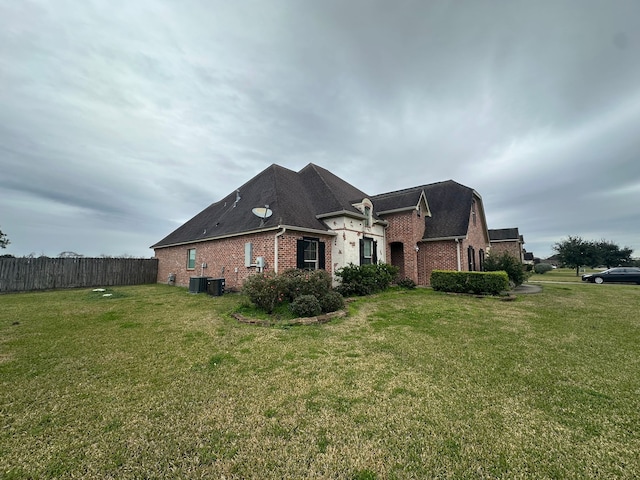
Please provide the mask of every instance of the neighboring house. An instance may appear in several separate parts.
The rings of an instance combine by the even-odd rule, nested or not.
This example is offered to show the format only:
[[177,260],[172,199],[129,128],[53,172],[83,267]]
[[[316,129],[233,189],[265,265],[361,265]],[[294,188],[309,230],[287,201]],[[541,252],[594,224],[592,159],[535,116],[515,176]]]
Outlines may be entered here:
[[524,248],[523,250],[523,263],[529,265],[533,265],[537,262],[535,262],[535,258],[533,252],[527,252]]
[[209,206],[152,247],[159,261],[158,282],[164,282],[173,274],[177,285],[188,285],[191,276],[224,277],[227,287],[238,288],[249,275],[262,271],[281,272],[290,268],[325,269],[334,276],[338,269],[351,263],[357,265],[384,262],[398,266],[402,277],[407,277],[422,285],[428,285],[432,269],[481,270],[489,240],[482,200],[474,190],[452,181],[442,182],[374,196],[370,196],[319,166],[310,164],[298,172],[276,165],[272,165],[223,199]]
[[491,247],[491,254],[496,255],[507,253],[516,258],[522,263],[524,263],[524,251],[523,246],[525,242],[523,238],[519,233],[518,228],[508,228],[504,229],[490,229],[489,232]]
[[552,265],[553,266],[558,267],[562,266],[562,263],[558,254],[555,254],[541,261],[541,263],[547,263]]

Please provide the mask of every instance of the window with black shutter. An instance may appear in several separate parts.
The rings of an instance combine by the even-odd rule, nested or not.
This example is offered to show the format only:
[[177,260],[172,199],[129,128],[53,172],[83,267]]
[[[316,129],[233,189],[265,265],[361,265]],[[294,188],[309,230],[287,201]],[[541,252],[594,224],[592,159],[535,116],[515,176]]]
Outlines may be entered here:
[[310,270],[325,269],[325,242],[320,242],[318,238],[306,238],[297,240],[297,250],[296,254],[297,260],[297,269]]
[[471,271],[475,271],[476,269],[475,253],[475,249],[471,246],[469,246],[468,249],[468,270]]
[[360,265],[373,264],[377,264],[377,242],[370,238],[365,237],[359,240],[360,252]]

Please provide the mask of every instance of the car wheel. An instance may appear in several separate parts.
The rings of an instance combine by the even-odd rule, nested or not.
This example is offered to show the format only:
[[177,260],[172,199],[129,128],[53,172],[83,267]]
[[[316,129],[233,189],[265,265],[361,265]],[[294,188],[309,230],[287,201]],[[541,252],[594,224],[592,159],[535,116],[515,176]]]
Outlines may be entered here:
[[601,284],[605,281],[600,277],[596,277],[594,281],[598,284]]

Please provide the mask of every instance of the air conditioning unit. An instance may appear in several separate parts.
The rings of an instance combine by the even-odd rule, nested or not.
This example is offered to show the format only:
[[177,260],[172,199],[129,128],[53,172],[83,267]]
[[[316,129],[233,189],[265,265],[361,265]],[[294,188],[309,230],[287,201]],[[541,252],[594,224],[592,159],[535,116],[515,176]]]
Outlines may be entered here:
[[225,278],[209,278],[208,281],[207,293],[212,296],[221,296],[224,294],[225,286]]
[[207,292],[208,277],[201,276],[199,277],[190,277],[189,288],[189,293],[195,294]]

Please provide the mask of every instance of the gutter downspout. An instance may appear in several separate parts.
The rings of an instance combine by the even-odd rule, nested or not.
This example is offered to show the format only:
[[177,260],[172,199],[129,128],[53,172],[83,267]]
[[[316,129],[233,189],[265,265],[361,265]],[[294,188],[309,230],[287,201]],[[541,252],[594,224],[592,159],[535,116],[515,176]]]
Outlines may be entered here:
[[274,248],[274,271],[277,275],[278,271],[278,248],[279,244],[278,240],[280,236],[281,236],[285,233],[287,229],[286,227],[282,227],[282,230],[275,235]]
[[458,238],[455,239],[456,244],[457,256],[457,271],[461,271],[461,252],[460,239]]

